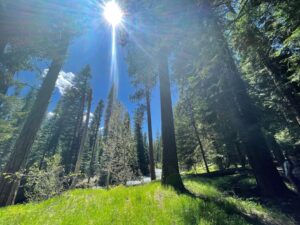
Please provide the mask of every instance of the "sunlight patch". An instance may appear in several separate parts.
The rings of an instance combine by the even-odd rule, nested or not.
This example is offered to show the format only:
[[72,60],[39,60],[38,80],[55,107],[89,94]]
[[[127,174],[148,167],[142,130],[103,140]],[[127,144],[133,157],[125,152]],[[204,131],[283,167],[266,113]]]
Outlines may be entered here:
[[104,6],[104,10],[103,15],[104,17],[108,22],[110,24],[114,27],[121,23],[122,22],[123,14],[123,13],[119,5],[114,1],[109,1],[111,2],[107,2]]

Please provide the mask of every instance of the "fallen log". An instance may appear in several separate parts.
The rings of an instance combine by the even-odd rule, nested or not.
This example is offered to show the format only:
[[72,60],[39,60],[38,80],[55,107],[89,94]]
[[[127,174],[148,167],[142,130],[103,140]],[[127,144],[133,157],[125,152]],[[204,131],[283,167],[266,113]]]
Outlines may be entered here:
[[232,175],[240,173],[251,173],[252,171],[251,169],[245,168],[232,168],[223,170],[215,171],[209,173],[195,174],[189,174],[184,176],[188,178],[199,177],[207,178],[220,177],[225,176]]

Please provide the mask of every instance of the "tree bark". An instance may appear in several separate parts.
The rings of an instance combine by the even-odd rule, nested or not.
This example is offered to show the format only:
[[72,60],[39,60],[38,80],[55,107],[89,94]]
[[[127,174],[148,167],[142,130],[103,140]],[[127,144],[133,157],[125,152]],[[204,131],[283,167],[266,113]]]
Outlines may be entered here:
[[204,5],[203,12],[206,13],[206,18],[214,29],[216,38],[219,42],[220,53],[223,57],[223,77],[224,75],[227,83],[226,89],[231,90],[230,97],[234,100],[235,104],[232,110],[231,121],[234,125],[241,136],[241,138],[246,147],[246,153],[256,178],[257,183],[263,195],[273,197],[283,197],[288,191],[274,164],[269,150],[267,146],[256,114],[256,110],[247,92],[245,85],[237,68],[224,36],[212,9],[209,1],[206,0]]
[[13,180],[5,179],[4,173],[5,174],[10,174],[14,176],[17,172],[21,172],[25,165],[27,157],[30,152],[31,147],[33,143],[37,133],[40,127],[48,106],[59,73],[63,65],[67,49],[67,44],[62,51],[58,53],[59,56],[53,60],[46,76],[39,91],[35,102],[24,124],[12,151],[12,153],[3,171],[3,174],[0,175],[0,206],[4,206],[13,204],[19,185],[20,180],[18,177],[14,177]]
[[156,179],[155,168],[153,152],[153,143],[152,126],[151,110],[150,99],[150,93],[148,88],[147,87],[146,94],[146,104],[147,114],[148,132],[149,150],[149,156],[150,172],[151,180],[155,180]]
[[162,158],[162,178],[161,182],[165,185],[169,185],[180,191],[184,191],[185,190],[179,171],[177,153],[176,146],[174,125],[172,105],[171,99],[170,82],[169,77],[168,58],[165,49],[161,49],[160,54],[159,70],[160,90],[161,112],[162,136],[163,151]]

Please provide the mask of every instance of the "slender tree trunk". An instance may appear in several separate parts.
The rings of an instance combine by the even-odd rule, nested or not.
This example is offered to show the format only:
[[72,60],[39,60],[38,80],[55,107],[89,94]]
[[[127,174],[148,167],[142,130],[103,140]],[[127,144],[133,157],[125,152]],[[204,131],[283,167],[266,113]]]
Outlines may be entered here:
[[[78,151],[76,160],[75,167],[73,172],[76,174],[80,171],[80,169],[82,158],[84,147],[85,142],[87,134],[88,127],[90,115],[91,108],[92,94],[92,90],[90,90],[88,94],[88,103],[87,114],[85,123],[84,127],[80,141],[80,145]],[[72,185],[73,187],[76,183],[76,179],[75,177],[72,183]]]
[[256,110],[248,94],[243,81],[233,59],[225,38],[214,14],[209,1],[205,0],[203,13],[206,13],[206,18],[214,29],[217,41],[219,41],[220,53],[223,57],[223,71],[227,84],[226,88],[231,89],[232,90],[231,97],[235,101],[235,105],[232,111],[231,120],[237,129],[246,147],[246,151],[249,161],[254,173],[262,194],[266,196],[281,197],[285,195],[288,191],[274,164],[269,150],[267,146],[256,114]]
[[16,175],[17,172],[21,172],[25,165],[27,157],[30,152],[31,147],[33,143],[37,133],[40,127],[49,103],[53,90],[54,90],[56,81],[63,64],[67,49],[67,45],[66,45],[57,58],[53,60],[48,72],[39,91],[35,102],[25,122],[12,151],[12,153],[2,173],[8,174],[12,174],[14,179],[10,180],[4,178],[6,177],[1,173],[0,180],[0,206],[4,206],[13,204],[19,185],[20,179]]
[[156,178],[155,172],[155,168],[153,152],[153,144],[152,127],[151,109],[150,100],[150,93],[148,88],[147,87],[146,94],[146,100],[147,116],[148,128],[148,132],[149,150],[149,158],[150,170],[151,180],[155,180]]
[[191,103],[189,99],[189,97],[186,97],[190,113],[191,123],[195,133],[200,149],[201,153],[205,166],[207,173],[211,172],[209,170],[209,169],[205,153],[202,143],[202,142],[200,138],[200,134],[197,127],[193,110]]
[[171,98],[170,84],[169,75],[168,60],[167,53],[163,50],[161,50],[160,55],[159,71],[160,87],[161,114],[162,134],[163,153],[162,158],[162,184],[174,186],[173,187],[178,190],[183,191],[185,190],[179,171],[177,154],[175,136],[172,105]]
[[199,135],[200,135],[195,124],[192,123],[192,125],[194,129],[197,139],[200,149],[201,153],[205,166],[207,173],[211,172],[209,170],[209,169],[205,153],[202,143],[202,142]]

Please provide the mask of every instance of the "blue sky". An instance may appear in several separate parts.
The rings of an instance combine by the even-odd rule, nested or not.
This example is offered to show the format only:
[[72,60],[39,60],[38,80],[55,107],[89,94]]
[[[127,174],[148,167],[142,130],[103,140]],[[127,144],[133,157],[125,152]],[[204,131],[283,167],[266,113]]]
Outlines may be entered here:
[[[85,65],[90,64],[92,76],[91,82],[91,86],[93,89],[93,96],[92,111],[94,110],[97,103],[100,99],[106,100],[110,88],[112,84],[112,80],[110,80],[111,50],[111,28],[105,24],[100,24],[97,28],[92,30],[85,34],[73,40],[73,41],[69,48],[68,56],[65,62],[63,69],[64,72],[71,72],[76,75]],[[130,83],[130,79],[127,72],[127,67],[124,56],[125,54],[125,49],[119,45],[117,47],[117,56],[119,76],[119,85],[118,98],[132,116],[137,105],[129,100],[129,95],[133,93],[134,90]],[[151,104],[152,112],[152,122],[153,134],[155,138],[157,132],[160,132],[161,127],[160,118],[160,109],[159,90],[156,86],[152,93],[152,100]],[[23,71],[16,76],[22,81],[30,84],[37,83],[36,72],[27,72]],[[53,94],[53,96],[49,105],[48,111],[52,111],[55,107],[60,97],[60,94],[57,87]],[[147,125],[145,120],[143,128],[146,133],[147,130]],[[176,98],[176,94],[173,90],[173,105]],[[46,68],[46,65],[41,65],[41,68]]]

